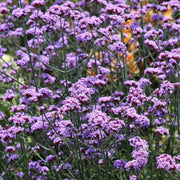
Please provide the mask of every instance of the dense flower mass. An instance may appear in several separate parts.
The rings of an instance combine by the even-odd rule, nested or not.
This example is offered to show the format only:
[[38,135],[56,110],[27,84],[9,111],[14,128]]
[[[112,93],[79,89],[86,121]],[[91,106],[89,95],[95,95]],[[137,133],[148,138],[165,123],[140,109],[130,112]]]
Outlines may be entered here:
[[157,1],[143,0],[43,0],[3,0],[0,4],[0,128],[0,180],[13,179],[31,179],[44,180],[49,179],[78,180],[91,179],[121,179],[125,180],[148,179],[180,179],[180,70],[180,15],[180,2],[176,0]]

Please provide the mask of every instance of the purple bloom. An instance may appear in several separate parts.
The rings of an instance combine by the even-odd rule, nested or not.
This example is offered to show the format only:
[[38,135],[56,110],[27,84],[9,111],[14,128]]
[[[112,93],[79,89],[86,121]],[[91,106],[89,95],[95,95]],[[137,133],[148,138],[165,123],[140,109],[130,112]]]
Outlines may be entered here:
[[142,148],[142,149],[137,150],[139,151],[134,150],[132,153],[133,158],[138,159],[140,157],[144,157],[144,158],[148,157],[148,153],[149,154],[146,150],[147,149]]
[[120,41],[117,42],[112,44],[107,47],[109,48],[113,51],[121,53],[124,53],[126,49],[126,46]]
[[10,154],[8,158],[7,163],[9,163],[19,158],[19,155],[17,154]]
[[23,37],[24,36],[23,31],[23,29],[21,28],[16,28],[16,30],[14,31],[10,31],[9,34],[10,37],[16,36],[14,37]]
[[146,39],[145,42],[146,45],[155,50],[158,52],[163,49],[160,45],[159,47],[155,41]]
[[139,170],[147,164],[148,160],[148,153],[146,149],[148,146],[147,142],[146,141],[141,139],[140,137],[136,136],[136,137],[129,139],[131,146],[134,146],[135,148],[135,149],[132,153],[133,158],[134,158],[136,159],[127,162],[125,166],[126,170],[128,171],[133,168]]
[[131,87],[129,90],[129,93],[127,97],[127,103],[131,105],[140,106],[143,104],[144,104],[145,101],[147,101],[147,98],[145,94],[143,89],[138,87],[138,88]]
[[132,175],[128,178],[130,178],[130,180],[137,180],[137,176],[136,175]]
[[45,1],[43,0],[32,0],[34,1],[30,4],[34,7],[38,7],[37,8],[45,5]]
[[92,39],[93,38],[91,33],[87,32],[82,33],[77,35],[77,40],[80,42],[86,43]]
[[159,133],[161,135],[169,135],[169,130],[166,128],[161,127],[157,127],[157,128],[155,132]]
[[133,35],[137,37],[137,38],[141,38],[140,37],[143,32],[142,28],[140,27],[136,27],[138,28],[134,28],[133,31]]
[[22,179],[25,173],[21,172],[17,172],[16,176]]
[[155,126],[156,125],[160,125],[164,124],[164,119],[162,118],[157,118],[159,119],[154,119]]
[[53,93],[50,89],[46,88],[40,88],[39,91],[39,93],[43,95],[43,99],[44,98],[52,97]]
[[134,137],[130,139],[129,140],[131,146],[135,147],[136,150],[144,148],[147,148],[148,146],[148,145],[147,141],[141,139],[141,138],[137,136],[135,137]]
[[109,3],[106,7],[105,12],[105,13],[110,14],[121,15],[121,17],[124,13],[124,9],[118,6],[119,5],[114,5]]
[[147,117],[143,115],[139,115],[135,121],[135,124],[138,125],[140,126],[138,127],[144,127],[148,128],[150,125],[150,121]]
[[111,118],[101,111],[96,110],[94,111],[93,112],[88,114],[87,116],[89,124],[89,125],[94,126],[98,126],[104,128],[110,120]]
[[76,131],[76,130],[73,124],[70,120],[62,120],[62,121],[55,123],[56,129],[56,133],[58,133],[57,137],[59,135],[64,136],[70,138],[74,138],[75,134],[74,132]]
[[49,170],[49,168],[45,166],[41,166],[39,169],[39,172],[43,174],[43,175],[47,175],[47,173]]
[[[47,175],[47,173],[49,170],[49,168],[45,166],[41,166],[40,161],[32,161],[32,160],[27,164],[29,165],[29,169],[31,169],[35,170],[41,174],[43,175]],[[31,170],[30,173],[32,172]]]
[[105,103],[109,103],[111,100],[111,96],[107,96],[109,97],[99,97],[98,101],[100,104]]
[[104,37],[100,38],[99,38],[94,41],[94,44],[100,47],[102,46],[106,46],[104,45],[107,44],[108,38]]
[[132,161],[128,161],[125,165],[126,172],[127,171],[128,171],[133,168],[135,169],[139,169],[135,167],[137,167],[137,161],[135,160],[130,160]]
[[9,9],[8,9],[5,7],[0,7],[0,13],[3,14],[8,14],[9,13]]
[[168,171],[175,169],[175,160],[170,156],[172,155],[164,154],[159,155],[161,156],[156,157],[157,164],[158,164],[157,168],[162,169],[166,169]]
[[38,130],[44,130],[48,128],[48,122],[46,121],[39,120],[31,126],[32,133],[33,132],[34,132]]
[[46,162],[49,163],[55,159],[57,157],[54,155],[48,155],[46,158]]
[[124,22],[124,18],[123,20],[122,16],[116,15],[109,15],[109,17],[111,21],[111,26],[116,27],[120,27]]
[[68,169],[72,169],[72,167],[70,163],[66,163],[66,164],[62,166],[63,171],[64,170]]
[[163,15],[155,14],[154,13],[151,17],[153,21],[162,20],[163,19]]
[[122,129],[125,125],[124,121],[117,118],[116,117],[114,121],[110,121],[107,126],[107,132],[109,132],[110,133],[116,131],[114,132],[119,132],[121,128]]
[[67,97],[64,102],[63,104],[65,104],[58,110],[61,110],[59,111],[63,113],[61,114],[67,114],[68,110],[69,111],[79,110],[80,109],[80,105],[81,105],[78,99],[73,97]]
[[160,89],[156,89],[153,93],[156,95],[158,95],[163,96],[161,95],[166,96],[167,96],[173,93],[174,89],[174,84],[173,84],[166,80],[165,82],[164,80],[160,87]]
[[12,12],[12,15],[17,18],[22,18],[24,16],[24,12],[23,9],[19,8],[16,9],[15,8]]
[[126,164],[126,161],[122,159],[120,160],[115,160],[113,166],[117,169],[121,169],[122,170]]
[[65,67],[66,64],[66,67],[71,68],[73,68],[77,66],[78,64],[79,59],[80,58],[76,57],[76,54],[72,52],[73,53],[66,54],[66,59],[64,64],[63,62],[62,68],[66,68]]
[[89,87],[87,87],[86,79],[82,79],[84,78],[81,79],[77,81],[79,82],[75,82],[77,83],[73,84],[71,88],[69,88],[69,92],[70,91],[72,96],[77,98],[79,101],[84,103],[88,102],[89,99],[91,95],[95,93],[94,89]]
[[46,73],[42,73],[42,75],[40,77],[43,79],[45,84],[50,83],[51,84],[55,83],[56,79],[55,77],[51,76],[51,75]]
[[93,158],[94,158],[95,149],[90,148],[86,150],[85,154],[90,157]]
[[98,73],[101,74],[110,74],[110,69],[100,66],[98,66]]

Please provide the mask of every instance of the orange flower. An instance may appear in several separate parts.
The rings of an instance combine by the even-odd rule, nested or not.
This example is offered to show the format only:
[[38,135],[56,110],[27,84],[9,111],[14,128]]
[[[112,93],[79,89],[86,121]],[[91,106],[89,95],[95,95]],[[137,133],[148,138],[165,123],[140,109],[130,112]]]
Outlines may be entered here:
[[164,17],[172,17],[172,12],[173,12],[172,8],[168,6],[168,10],[164,13]]

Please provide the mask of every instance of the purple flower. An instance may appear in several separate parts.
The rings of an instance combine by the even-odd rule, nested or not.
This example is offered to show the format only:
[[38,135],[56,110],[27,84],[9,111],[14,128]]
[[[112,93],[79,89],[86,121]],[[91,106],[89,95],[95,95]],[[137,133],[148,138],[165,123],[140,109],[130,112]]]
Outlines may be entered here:
[[48,122],[46,121],[39,120],[31,126],[32,133],[33,132],[34,132],[38,130],[44,130],[48,128]]
[[148,145],[147,141],[141,139],[141,138],[137,136],[135,137],[134,137],[130,139],[129,140],[131,146],[135,147],[136,150],[144,148],[147,148],[148,146]]
[[162,95],[166,96],[172,94],[174,90],[174,85],[168,81],[163,81],[163,84],[162,82],[159,92],[160,97]]
[[110,33],[112,33],[113,32],[112,27],[113,26],[107,26],[109,27],[105,28],[100,27],[98,30],[99,33],[107,38],[109,37]]
[[63,167],[64,171],[66,169],[72,169],[72,167],[70,163],[66,163]]
[[134,150],[132,153],[133,158],[137,159],[141,157],[146,158],[147,158],[149,153],[148,153],[146,149],[142,148],[142,149],[137,150],[139,151]]
[[110,14],[121,15],[121,17],[124,13],[124,9],[118,6],[119,5],[114,5],[109,3],[106,7],[105,12],[105,13]]
[[127,97],[127,103],[131,105],[140,106],[143,104],[144,104],[145,101],[147,101],[147,98],[145,94],[143,89],[138,87],[138,88],[131,87],[129,90],[129,93]]
[[100,97],[98,100],[98,101],[100,104],[105,103],[107,103],[111,101],[111,96],[107,96],[109,97]]
[[164,119],[162,118],[157,118],[159,119],[154,119],[155,126],[156,125],[160,125],[164,124]]
[[94,44],[100,47],[102,46],[106,46],[104,45],[107,44],[108,38],[104,37],[100,38],[99,38],[94,41]]
[[166,128],[161,127],[157,127],[155,132],[159,133],[161,135],[169,135],[169,130]]
[[126,161],[122,159],[120,160],[115,160],[113,166],[117,169],[121,169],[122,170],[126,164]]
[[23,29],[21,28],[16,28],[16,30],[14,31],[10,31],[9,34],[10,37],[16,36],[14,37],[23,37],[24,36],[23,31]]
[[63,120],[59,122],[57,122],[55,123],[56,129],[56,134],[63,136],[70,138],[74,138],[75,134],[74,132],[76,131],[76,130],[73,124],[70,120]]
[[103,128],[107,125],[111,118],[101,111],[96,110],[94,111],[93,112],[88,114],[87,116],[89,124],[89,125],[94,126],[98,126]]
[[143,33],[143,31],[141,27],[136,27],[138,28],[134,28],[133,31],[133,35],[137,37],[138,38],[140,38],[142,33]]
[[162,50],[163,49],[160,45],[159,47],[155,41],[146,39],[145,42],[146,45],[151,48],[157,51],[158,52]]
[[138,127],[144,127],[148,128],[150,125],[150,121],[147,117],[143,115],[139,115],[135,121],[135,124],[138,125],[140,126]]
[[137,161],[135,160],[130,160],[132,161],[128,161],[125,165],[126,172],[127,171],[128,171],[133,168],[135,169],[139,169],[135,167],[137,167]]
[[117,118],[116,117],[114,121],[109,121],[108,125],[107,126],[107,132],[110,133],[116,131],[114,132],[119,132],[121,128],[122,129],[125,125],[124,121]]
[[67,114],[68,110],[69,111],[79,110],[80,109],[80,105],[81,105],[78,99],[73,97],[67,97],[64,102],[63,104],[65,104],[58,110],[61,110],[59,111],[63,113],[61,114]]
[[45,84],[50,83],[51,84],[55,83],[56,79],[56,78],[46,73],[42,73],[42,75],[40,76],[44,81]]
[[130,180],[137,180],[137,176],[136,175],[132,175],[128,178],[130,178]]
[[137,87],[138,85],[139,87],[139,82],[137,82],[133,80],[128,80],[124,82],[124,85]]
[[15,147],[13,146],[7,146],[4,151],[7,152],[15,152]]
[[12,15],[17,18],[22,18],[24,15],[24,13],[23,9],[19,8],[17,8],[12,11]]
[[110,74],[110,69],[100,66],[98,66],[98,73],[101,74]]
[[19,155],[17,154],[10,154],[8,158],[7,163],[9,163],[19,158]]
[[155,14],[154,13],[151,17],[153,21],[162,20],[163,19],[163,15]]
[[52,97],[53,93],[50,89],[46,88],[40,88],[39,91],[39,93],[43,95],[43,99],[44,98]]
[[45,166],[41,166],[39,169],[39,172],[43,174],[43,175],[47,175],[47,173],[49,170],[49,168]]
[[111,21],[111,26],[116,27],[120,27],[124,22],[124,18],[123,20],[122,16],[116,15],[109,15],[109,17]]
[[95,149],[90,148],[86,150],[85,154],[91,158],[94,158]]
[[157,168],[160,169],[166,169],[168,171],[175,169],[175,160],[170,156],[172,155],[166,154],[161,154],[160,156],[156,157],[157,164],[158,164]]
[[112,44],[107,47],[109,48],[113,51],[121,53],[124,53],[126,49],[126,46],[120,41],[117,42]]
[[54,155],[48,155],[46,158],[46,162],[49,163],[55,159],[57,157]]
[[45,1],[43,0],[32,0],[34,1],[30,4],[34,7],[38,7],[37,8],[45,5]]
[[8,9],[5,7],[0,7],[0,13],[3,14],[8,14],[9,13],[9,9]]
[[77,66],[78,64],[79,59],[76,55],[76,54],[72,52],[73,53],[66,54],[66,59],[64,64],[63,62],[62,69],[63,67],[64,69],[66,64],[66,67],[71,68],[73,68]]
[[21,133],[24,129],[23,127],[19,127],[13,126],[11,127],[7,127],[4,129],[0,130],[0,138],[2,143],[7,143],[7,142],[11,143],[13,139],[16,139],[16,135],[19,133]]
[[25,173],[21,172],[17,172],[16,176],[22,179]]
[[77,35],[77,40],[80,42],[86,43],[92,39],[93,38],[91,33],[87,32],[82,33]]

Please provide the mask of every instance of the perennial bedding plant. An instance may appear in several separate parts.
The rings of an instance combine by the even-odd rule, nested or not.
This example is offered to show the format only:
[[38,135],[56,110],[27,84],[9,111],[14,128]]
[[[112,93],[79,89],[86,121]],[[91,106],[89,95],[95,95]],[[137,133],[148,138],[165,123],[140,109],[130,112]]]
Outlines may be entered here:
[[0,3],[0,86],[0,179],[35,179],[39,180],[50,179],[83,179],[114,179],[128,179],[132,180],[139,179],[180,179],[180,174],[180,86],[180,4],[178,0],[157,1],[145,0],[92,0],[72,1],[34,0],[30,1],[20,0],[7,0]]

